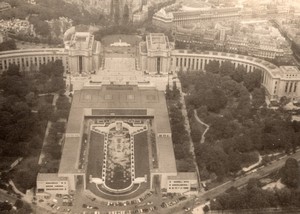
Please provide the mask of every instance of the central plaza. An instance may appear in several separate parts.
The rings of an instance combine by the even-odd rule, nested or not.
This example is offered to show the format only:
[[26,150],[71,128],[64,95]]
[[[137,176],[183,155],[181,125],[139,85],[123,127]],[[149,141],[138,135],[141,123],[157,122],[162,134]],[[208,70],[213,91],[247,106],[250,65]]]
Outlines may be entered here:
[[[37,196],[42,197],[52,197],[57,193],[64,194],[75,193],[81,197],[85,195],[103,201],[124,201],[137,198],[158,188],[166,192],[175,192],[187,194],[196,194],[198,189],[198,182],[196,174],[177,172],[168,113],[164,91],[169,77],[162,73],[159,78],[151,75],[146,75],[141,69],[139,50],[141,40],[134,36],[115,36],[104,38],[97,51],[102,55],[99,60],[99,69],[95,72],[88,75],[84,69],[89,66],[83,64],[89,60],[79,56],[77,66],[80,75],[71,73],[67,79],[70,88],[71,84],[74,91],[60,164],[58,173],[52,175],[53,179],[49,181],[46,174],[39,174],[37,184]],[[153,41],[159,48],[161,41],[166,43],[162,37],[154,36]],[[94,47],[90,40],[87,44],[75,45],[75,47]],[[89,40],[80,38],[80,43]],[[176,185],[180,182],[185,185]],[[58,180],[55,184],[52,180]]]

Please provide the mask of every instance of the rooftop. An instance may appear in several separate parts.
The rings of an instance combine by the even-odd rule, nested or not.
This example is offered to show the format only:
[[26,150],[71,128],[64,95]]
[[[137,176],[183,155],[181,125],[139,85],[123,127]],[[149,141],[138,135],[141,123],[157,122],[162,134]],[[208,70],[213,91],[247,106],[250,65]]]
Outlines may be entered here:
[[167,37],[162,33],[151,33],[146,37],[147,49],[150,50],[154,51],[157,50],[168,50],[170,46],[169,47],[169,42]]
[[197,180],[197,177],[196,172],[179,172],[178,171],[177,176],[170,176],[168,177],[170,181],[171,180]]
[[94,39],[94,37],[91,33],[87,32],[76,32],[73,36],[71,40],[71,47],[75,48],[76,49],[88,49],[92,48],[93,43]]
[[54,181],[63,180],[67,180],[67,177],[58,177],[58,174],[56,173],[38,173],[37,180],[38,181]]
[[[59,174],[82,172],[78,168],[78,160],[80,155],[82,127],[84,120],[84,116],[95,116],[94,112],[99,112],[105,116],[110,116],[105,113],[105,109],[115,110],[113,115],[118,115],[120,111],[124,116],[124,112],[129,112],[128,115],[133,116],[128,109],[134,110],[138,108],[140,113],[143,108],[148,116],[154,116],[155,119],[156,129],[158,133],[171,133],[168,114],[164,92],[160,91],[153,87],[149,88],[140,88],[135,85],[104,85],[102,86],[86,87],[79,91],[75,91],[72,102],[66,133],[65,141],[59,170]],[[162,145],[162,151],[170,149],[171,156],[163,155],[161,159],[166,161],[162,161],[168,165],[172,157],[174,158],[173,148],[171,138],[168,143]],[[176,173],[176,167],[174,162],[174,166],[169,167],[169,166],[164,167],[166,170],[175,168]],[[126,110],[121,112],[120,109]],[[142,116],[146,116],[144,112]],[[101,116],[99,113],[97,116]],[[168,151],[162,153],[167,153]]]
[[171,173],[175,173],[177,172],[175,158],[173,145],[171,137],[157,137],[157,142],[158,160],[159,172]]
[[300,73],[299,69],[295,66],[280,66],[280,69],[286,74],[300,74]]

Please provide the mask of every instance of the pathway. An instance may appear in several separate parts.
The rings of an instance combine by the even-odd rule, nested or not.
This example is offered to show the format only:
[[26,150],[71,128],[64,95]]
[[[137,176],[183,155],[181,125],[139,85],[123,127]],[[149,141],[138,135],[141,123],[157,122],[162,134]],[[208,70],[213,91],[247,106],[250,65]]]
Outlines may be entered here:
[[210,126],[202,121],[200,119],[197,114],[197,112],[195,108],[194,110],[194,114],[195,118],[197,121],[198,122],[205,126],[206,128],[201,137],[201,141],[200,142],[201,144],[205,142],[205,135],[209,129]]
[[183,116],[185,119],[185,128],[188,133],[189,142],[190,146],[190,151],[193,157],[193,161],[196,169],[196,171],[198,178],[198,185],[199,191],[201,187],[200,184],[201,180],[198,166],[196,160],[195,150],[193,142],[191,138],[191,131],[188,116],[185,102],[184,95],[185,97],[185,93],[182,92],[181,82],[177,79],[176,83],[178,88],[180,91],[180,102],[182,105],[182,109],[181,109]]
[[[43,144],[44,145],[42,147],[43,149],[46,143],[46,139],[48,135],[50,128],[52,124],[53,123],[49,120],[47,124],[47,126],[44,137]],[[54,106],[54,113],[56,110],[56,102],[59,96],[58,94],[54,94],[52,105]],[[39,159],[38,164],[41,165],[45,156],[43,152],[43,150],[42,148],[41,152]]]

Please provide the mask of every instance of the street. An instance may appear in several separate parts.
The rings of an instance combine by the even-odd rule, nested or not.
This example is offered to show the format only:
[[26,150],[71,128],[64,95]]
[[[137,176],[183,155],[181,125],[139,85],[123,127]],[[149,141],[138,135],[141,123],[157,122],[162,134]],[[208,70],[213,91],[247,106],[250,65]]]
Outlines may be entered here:
[[233,186],[235,187],[239,187],[247,184],[248,180],[252,178],[261,178],[266,176],[271,173],[271,172],[280,168],[284,165],[286,160],[289,158],[295,158],[296,160],[300,160],[300,152],[298,151],[297,153],[287,156],[281,159],[276,161],[265,167],[257,170],[257,171],[240,178],[234,181],[230,181],[212,189],[205,192],[199,194],[199,199],[196,201],[201,204],[206,203],[206,199],[212,199],[224,192],[228,189]]

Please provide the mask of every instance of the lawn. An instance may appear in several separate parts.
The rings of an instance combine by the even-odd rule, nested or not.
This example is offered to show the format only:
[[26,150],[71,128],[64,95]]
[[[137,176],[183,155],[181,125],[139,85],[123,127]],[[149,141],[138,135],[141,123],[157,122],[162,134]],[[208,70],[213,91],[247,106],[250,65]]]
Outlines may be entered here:
[[134,144],[135,164],[135,177],[144,177],[145,175],[149,176],[149,170],[150,172],[149,163],[149,156],[147,136],[147,132],[145,130],[144,132],[134,135]]
[[89,145],[88,164],[87,172],[87,176],[92,175],[92,177],[101,178],[102,178],[102,168],[104,156],[104,135],[102,135],[93,131],[91,131],[91,133]]

